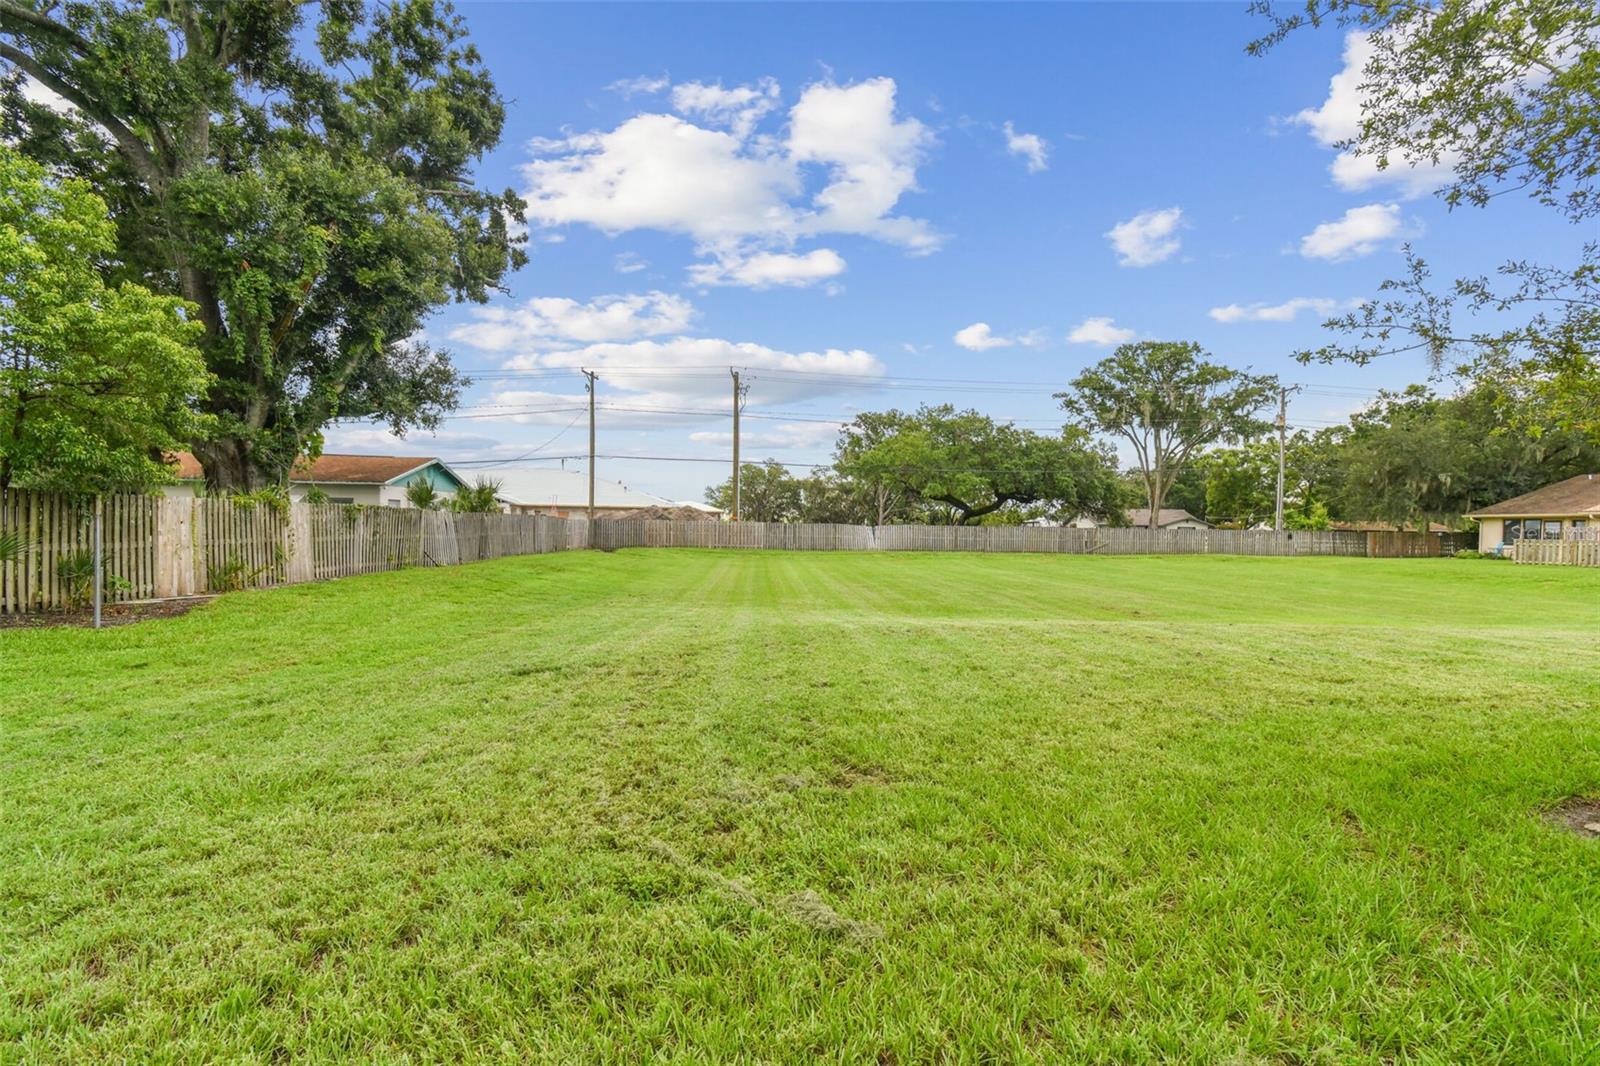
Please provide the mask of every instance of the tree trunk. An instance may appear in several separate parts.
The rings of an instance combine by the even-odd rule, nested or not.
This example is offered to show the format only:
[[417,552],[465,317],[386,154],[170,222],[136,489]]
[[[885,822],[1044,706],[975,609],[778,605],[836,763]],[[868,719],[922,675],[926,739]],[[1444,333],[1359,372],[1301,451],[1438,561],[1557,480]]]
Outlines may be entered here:
[[254,461],[245,442],[234,437],[194,443],[193,452],[204,470],[207,491],[225,493],[249,493],[268,486],[272,481]]

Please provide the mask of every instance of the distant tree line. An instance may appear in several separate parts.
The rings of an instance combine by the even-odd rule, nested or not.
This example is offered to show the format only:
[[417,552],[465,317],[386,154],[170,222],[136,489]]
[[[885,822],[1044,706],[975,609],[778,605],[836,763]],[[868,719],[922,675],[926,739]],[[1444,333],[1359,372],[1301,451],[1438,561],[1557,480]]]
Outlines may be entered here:
[[[1067,521],[1079,516],[1120,525],[1134,508],[1180,508],[1218,525],[1246,528],[1274,520],[1279,445],[1271,422],[1260,416],[1277,400],[1277,380],[1212,364],[1193,344],[1141,342],[1128,345],[1076,378],[1058,397],[1072,419],[1056,436],[1015,428],[975,411],[944,405],[861,414],[841,431],[832,464],[799,471],[770,460],[741,467],[741,517],[749,521],[866,523],[1018,524],[1032,520]],[[1540,411],[1491,382],[1469,382],[1458,394],[1442,396],[1424,385],[1385,393],[1342,425],[1288,434],[1285,447],[1285,523],[1288,528],[1328,528],[1341,521],[1424,528],[1429,521],[1457,525],[1473,509],[1600,466],[1600,439],[1560,420],[1540,420]],[[1115,452],[1091,432],[1125,441],[1136,461],[1119,472]],[[708,489],[707,502],[732,512],[732,478]]]

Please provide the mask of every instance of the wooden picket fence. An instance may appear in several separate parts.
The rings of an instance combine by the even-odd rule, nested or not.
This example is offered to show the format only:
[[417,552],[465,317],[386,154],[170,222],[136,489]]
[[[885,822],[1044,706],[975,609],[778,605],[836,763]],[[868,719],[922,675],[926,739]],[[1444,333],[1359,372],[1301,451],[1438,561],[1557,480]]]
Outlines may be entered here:
[[[606,549],[652,547],[876,551],[950,551],[1097,554],[1209,554],[1279,556],[1421,557],[1442,554],[1437,534],[1330,531],[1153,530],[1140,528],[1081,529],[989,526],[892,526],[601,519],[595,523],[538,515],[468,514],[400,508],[300,503],[277,506],[233,498],[171,499],[147,496],[115,496],[101,499],[107,602],[172,597],[321,580],[416,566],[453,565],[503,557],[594,547]],[[63,607],[82,597],[82,583],[68,580],[62,560],[78,561],[91,547],[95,500],[13,491],[0,496],[0,532],[18,530],[25,545],[20,561],[0,564],[0,612],[16,613]],[[1518,556],[1518,561],[1575,562],[1594,558],[1595,544],[1573,547],[1550,542],[1551,559]]]
[[[0,492],[0,533],[15,532],[21,536],[22,554],[17,561],[0,561],[0,613],[17,613],[81,602],[87,591],[81,579],[72,577],[72,569],[82,570],[82,561],[92,550],[94,500],[47,493]],[[104,591],[106,603],[148,598],[156,595],[156,531],[161,497],[118,495],[101,498],[102,548],[107,580]]]
[[1442,554],[1438,534],[1319,531],[1180,530],[1135,528],[1076,529],[1004,526],[946,526],[900,525],[878,527],[820,524],[601,519],[592,533],[594,546],[607,549],[631,547],[677,547],[805,550],[954,551],[1094,554],[1211,554],[1277,556],[1423,557]]
[[1600,540],[1592,538],[1571,538],[1562,540],[1520,540],[1509,550],[1514,562],[1520,564],[1558,565],[1600,567]]
[[[108,496],[100,499],[106,602],[167,598],[311,581],[418,566],[452,565],[500,557],[588,547],[587,523],[544,516],[436,512],[411,509],[299,503],[280,506],[231,498],[173,499],[151,496]],[[78,605],[86,592],[81,581],[70,581],[65,573],[91,551],[96,499],[9,491],[0,495],[0,533],[17,531],[23,546],[20,560],[0,563],[0,613],[23,613]]]

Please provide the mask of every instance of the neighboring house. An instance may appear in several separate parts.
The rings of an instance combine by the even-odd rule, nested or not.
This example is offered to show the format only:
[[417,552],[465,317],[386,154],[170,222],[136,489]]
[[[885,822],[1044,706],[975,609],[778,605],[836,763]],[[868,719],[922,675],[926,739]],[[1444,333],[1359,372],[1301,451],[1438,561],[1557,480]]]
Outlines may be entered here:
[[[1190,529],[1201,530],[1214,528],[1211,524],[1192,515],[1184,509],[1162,508],[1159,512],[1159,518],[1155,528],[1166,529]],[[1139,528],[1150,527],[1148,508],[1127,510],[1126,514],[1128,526]],[[1068,528],[1091,529],[1110,525],[1110,523],[1087,516],[1079,516],[1066,523]]]
[[[303,501],[310,490],[319,489],[334,503],[407,507],[406,490],[411,483],[423,480],[430,481],[443,497],[451,497],[468,482],[437,458],[334,454],[323,454],[314,461],[300,460],[291,472],[289,490],[292,501]],[[180,452],[173,457],[178,484],[163,487],[167,497],[189,498],[203,493],[203,471],[192,453]]]
[[1471,512],[1466,516],[1479,521],[1479,550],[1487,552],[1525,540],[1565,539],[1580,535],[1593,535],[1600,522],[1600,474],[1592,473],[1576,476],[1500,503]]
[[[484,472],[487,478],[500,482],[499,497],[513,513],[536,514],[582,518],[588,514],[589,478],[586,472],[561,468],[528,466],[513,468],[494,468]],[[706,504],[674,501],[628,487],[618,482],[596,477],[594,484],[595,517],[631,517],[640,512],[654,512],[683,508],[721,518],[723,512]]]

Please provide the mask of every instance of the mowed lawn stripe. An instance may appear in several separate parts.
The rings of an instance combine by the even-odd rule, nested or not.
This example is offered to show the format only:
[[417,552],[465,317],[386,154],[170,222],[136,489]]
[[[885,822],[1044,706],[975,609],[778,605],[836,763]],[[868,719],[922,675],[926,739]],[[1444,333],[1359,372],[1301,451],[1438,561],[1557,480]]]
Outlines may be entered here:
[[231,596],[183,618],[108,631],[0,631],[0,1060],[368,1059],[898,1061],[1579,1061],[1600,1042],[1599,847],[1538,817],[1557,799],[1600,790],[1600,573],[1449,560],[1126,558],[645,550],[532,557]]

